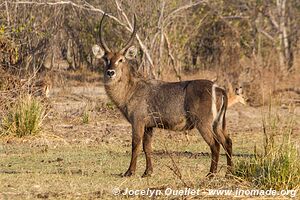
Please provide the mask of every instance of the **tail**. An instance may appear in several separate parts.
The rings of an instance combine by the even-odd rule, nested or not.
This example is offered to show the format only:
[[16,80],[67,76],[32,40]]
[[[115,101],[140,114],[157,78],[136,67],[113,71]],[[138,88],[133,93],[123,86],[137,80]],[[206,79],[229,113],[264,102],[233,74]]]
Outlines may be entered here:
[[[226,92],[223,88],[218,87],[216,84],[213,84],[212,91],[212,105],[213,121],[212,125],[214,129],[218,126],[219,123],[223,124],[222,125],[222,129],[224,130],[226,126],[226,122],[225,118],[228,102],[228,100]],[[217,111],[216,100],[216,88],[217,88],[221,89],[222,93],[222,99],[221,106],[219,111]]]
[[223,88],[222,91],[222,103],[220,111],[220,117],[221,115],[220,121],[222,125],[222,130],[224,131],[226,127],[226,113],[228,105],[228,99],[226,91]]

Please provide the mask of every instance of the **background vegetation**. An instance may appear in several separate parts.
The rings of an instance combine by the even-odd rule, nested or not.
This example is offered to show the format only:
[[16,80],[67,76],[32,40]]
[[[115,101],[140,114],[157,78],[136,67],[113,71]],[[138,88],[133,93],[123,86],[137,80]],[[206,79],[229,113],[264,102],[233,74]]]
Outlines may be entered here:
[[221,85],[226,85],[224,79],[228,79],[233,85],[240,84],[245,85],[253,103],[261,104],[263,100],[261,96],[264,91],[257,91],[261,86],[261,79],[267,76],[271,82],[267,90],[272,92],[280,89],[274,82],[298,72],[299,39],[300,35],[300,3],[296,1],[274,0],[260,1],[256,0],[244,1],[219,0],[215,1],[188,1],[166,0],[141,1],[137,0],[123,1],[88,1],[3,1],[0,5],[1,14],[0,41],[0,63],[3,69],[22,76],[46,70],[52,71],[65,69],[78,70],[86,69],[97,70],[101,63],[95,61],[91,53],[91,45],[98,42],[99,22],[103,12],[109,13],[111,18],[105,25],[106,39],[109,45],[117,49],[126,41],[130,34],[133,13],[137,13],[139,30],[136,44],[140,49],[138,59],[138,70],[145,75],[167,80],[181,80],[184,73],[205,70],[213,71],[220,79]]
[[249,57],[258,68],[270,68],[277,69],[283,72],[289,72],[295,70],[295,56],[299,51],[299,26],[300,6],[298,1],[275,1],[271,0],[263,1],[252,0],[248,1],[180,1],[173,0],[135,1],[94,1],[44,1],[32,2],[4,1],[1,5],[1,27],[0,31],[1,39],[1,64],[6,68],[12,68],[21,70],[37,70],[43,67],[49,68],[56,67],[63,60],[68,62],[67,68],[93,67],[90,46],[97,41],[98,31],[98,24],[103,12],[109,13],[112,17],[105,29],[107,42],[118,49],[123,39],[122,35],[129,36],[128,28],[134,12],[138,15],[139,37],[139,44],[144,44],[152,59],[153,67],[146,57],[141,46],[140,58],[142,62],[141,67],[151,69],[155,76],[159,76],[165,68],[175,68],[179,71],[184,69],[199,68],[219,68],[223,71],[228,72],[233,69],[242,68],[241,60]]

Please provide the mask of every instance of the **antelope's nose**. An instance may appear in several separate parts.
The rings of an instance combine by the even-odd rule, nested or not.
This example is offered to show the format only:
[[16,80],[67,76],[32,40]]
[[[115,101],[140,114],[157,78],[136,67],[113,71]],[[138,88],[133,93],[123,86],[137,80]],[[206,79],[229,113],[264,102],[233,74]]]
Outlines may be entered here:
[[106,74],[108,74],[106,75],[110,77],[110,78],[114,76],[115,76],[115,70],[107,70]]

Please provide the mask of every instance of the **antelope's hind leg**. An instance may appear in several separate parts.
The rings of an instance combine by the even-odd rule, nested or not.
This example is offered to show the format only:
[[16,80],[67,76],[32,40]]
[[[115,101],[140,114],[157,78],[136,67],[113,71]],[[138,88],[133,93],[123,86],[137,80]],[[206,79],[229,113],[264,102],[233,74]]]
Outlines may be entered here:
[[213,129],[214,133],[218,133],[216,135],[217,140],[222,146],[225,151],[227,162],[227,174],[232,172],[232,165],[233,167],[232,158],[232,141],[228,134],[227,134],[225,126],[225,117],[224,120],[223,124],[224,123],[223,127],[215,126],[213,126]]
[[197,126],[198,131],[199,131],[203,138],[209,146],[211,151],[211,164],[209,173],[207,175],[208,177],[212,177],[217,172],[218,160],[219,162],[220,145],[218,141],[216,140],[211,127],[207,125],[208,126],[203,126],[203,125],[199,123]]

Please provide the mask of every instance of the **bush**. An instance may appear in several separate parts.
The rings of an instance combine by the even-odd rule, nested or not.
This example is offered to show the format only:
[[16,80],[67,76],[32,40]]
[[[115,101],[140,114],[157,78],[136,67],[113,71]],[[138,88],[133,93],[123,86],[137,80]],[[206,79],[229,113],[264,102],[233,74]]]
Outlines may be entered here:
[[[264,150],[262,154],[258,154],[255,147],[254,154],[255,156],[251,158],[238,160],[235,167],[233,174],[244,179],[253,183],[260,188],[265,189],[270,189],[270,188],[278,190],[287,189],[296,189],[300,187],[300,170],[299,166],[300,160],[299,153],[296,146],[291,141],[292,128],[293,122],[293,118],[289,123],[290,125],[283,127],[285,128],[279,127],[279,121],[278,116],[273,117],[269,113],[268,128],[265,121],[263,121],[263,131],[265,139]],[[276,134],[280,137],[280,142],[276,142]]]
[[30,95],[26,95],[24,96],[20,96],[15,105],[9,111],[2,121],[1,128],[1,135],[10,135],[20,137],[27,135],[31,135],[39,133],[41,129],[43,121],[45,117],[45,108],[40,100]]
[[268,189],[273,188],[278,190],[285,189],[294,189],[300,187],[300,169],[298,166],[300,161],[299,156],[295,147],[290,143],[284,143],[279,148],[271,150],[262,156],[256,155],[255,157],[245,160],[241,160],[237,163],[235,168],[234,175],[241,177],[244,179],[253,183],[259,187],[264,189]]

